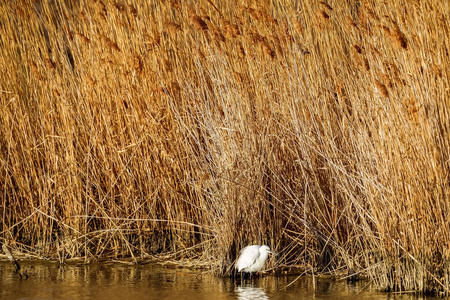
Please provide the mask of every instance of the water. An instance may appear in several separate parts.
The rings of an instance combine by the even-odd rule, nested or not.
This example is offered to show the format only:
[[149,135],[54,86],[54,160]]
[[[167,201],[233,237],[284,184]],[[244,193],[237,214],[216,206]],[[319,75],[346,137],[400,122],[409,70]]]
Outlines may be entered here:
[[388,294],[377,292],[367,287],[367,283],[359,282],[352,284],[342,281],[334,281],[327,279],[316,279],[314,288],[312,277],[302,277],[294,281],[297,276],[288,276],[278,277],[268,276],[251,281],[247,281],[243,284],[237,284],[228,279],[219,278],[206,273],[184,269],[167,268],[157,265],[146,265],[134,266],[102,263],[87,265],[64,265],[38,262],[21,262],[22,267],[30,277],[26,280],[21,280],[9,262],[0,262],[0,299],[106,299],[110,300],[121,299],[192,299],[196,300],[207,299],[326,299],[334,300],[343,299],[371,299],[375,300],[388,299],[422,299],[412,294]]

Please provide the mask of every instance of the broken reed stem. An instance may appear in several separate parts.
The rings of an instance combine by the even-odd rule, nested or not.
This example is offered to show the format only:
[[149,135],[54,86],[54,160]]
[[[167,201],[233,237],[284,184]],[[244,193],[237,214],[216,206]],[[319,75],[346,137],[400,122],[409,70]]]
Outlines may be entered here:
[[21,279],[24,277],[26,278],[24,279],[28,279],[28,275],[22,271],[22,270],[18,262],[14,257],[8,246],[6,244],[2,244],[2,248],[7,257],[13,265],[14,266],[16,271],[19,275]]

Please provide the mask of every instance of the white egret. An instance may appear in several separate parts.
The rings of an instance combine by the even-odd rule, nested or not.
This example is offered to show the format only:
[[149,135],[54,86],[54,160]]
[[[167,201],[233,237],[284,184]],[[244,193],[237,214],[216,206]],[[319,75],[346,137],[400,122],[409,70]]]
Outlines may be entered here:
[[251,273],[260,271],[263,267],[268,257],[269,253],[277,255],[273,252],[272,252],[268,246],[264,245],[260,246],[261,245],[251,245],[245,247],[240,253],[235,265],[235,269],[239,272]]

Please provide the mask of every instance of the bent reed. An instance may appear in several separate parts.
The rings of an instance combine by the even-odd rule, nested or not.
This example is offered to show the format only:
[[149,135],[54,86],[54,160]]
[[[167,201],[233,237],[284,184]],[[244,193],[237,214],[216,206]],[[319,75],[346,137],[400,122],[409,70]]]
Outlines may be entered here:
[[87,261],[106,258],[189,260],[209,267],[217,274],[228,273],[239,249],[248,244],[266,244],[280,255],[269,262],[268,269],[283,270],[298,267],[315,272],[339,273],[344,267],[370,279],[378,288],[390,291],[416,291],[448,294],[450,262],[449,215],[450,201],[450,156],[449,21],[450,11],[448,1],[293,1],[211,0],[189,1],[139,1],[117,0],[44,1],[22,0],[0,2],[0,242],[29,257],[56,259],[62,262],[79,257]]

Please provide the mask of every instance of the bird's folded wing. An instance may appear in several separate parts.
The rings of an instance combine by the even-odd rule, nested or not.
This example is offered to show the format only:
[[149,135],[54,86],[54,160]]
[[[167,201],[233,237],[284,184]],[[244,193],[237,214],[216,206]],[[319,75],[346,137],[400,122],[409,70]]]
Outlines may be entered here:
[[255,261],[259,256],[260,255],[259,250],[259,246],[251,245],[253,246],[248,246],[243,249],[236,263],[236,267],[240,270],[249,267],[255,263]]

